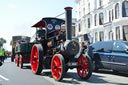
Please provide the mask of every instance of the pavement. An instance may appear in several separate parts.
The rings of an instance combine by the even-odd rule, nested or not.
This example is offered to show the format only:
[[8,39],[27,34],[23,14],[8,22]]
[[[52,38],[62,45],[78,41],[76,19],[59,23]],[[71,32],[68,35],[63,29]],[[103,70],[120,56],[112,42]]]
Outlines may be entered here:
[[62,81],[60,82],[56,81],[52,78],[50,70],[43,70],[41,74],[42,75],[35,75],[32,73],[30,64],[25,64],[25,67],[22,69],[21,70],[18,66],[17,68],[14,62],[9,62],[11,61],[9,57],[4,63],[3,66],[0,67],[0,85],[128,85],[128,74],[122,73],[114,73],[110,71],[105,71],[107,70],[99,71],[98,73],[94,73],[94,71],[92,75],[87,81],[80,79],[80,78],[77,74],[76,69],[70,70],[66,73]]

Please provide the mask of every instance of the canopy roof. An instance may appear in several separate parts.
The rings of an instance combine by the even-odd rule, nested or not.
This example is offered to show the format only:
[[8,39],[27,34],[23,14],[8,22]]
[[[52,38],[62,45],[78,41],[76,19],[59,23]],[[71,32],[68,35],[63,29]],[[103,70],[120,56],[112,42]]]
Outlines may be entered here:
[[64,22],[61,24],[64,24],[65,21],[61,19],[49,17],[47,18],[48,17],[44,18],[32,26],[33,27],[37,27],[35,28],[40,27],[46,27],[47,23],[49,23],[49,20],[56,19],[54,20],[58,20],[62,22]]
[[40,21],[33,25],[32,27],[45,27],[46,23],[44,21],[40,20]]

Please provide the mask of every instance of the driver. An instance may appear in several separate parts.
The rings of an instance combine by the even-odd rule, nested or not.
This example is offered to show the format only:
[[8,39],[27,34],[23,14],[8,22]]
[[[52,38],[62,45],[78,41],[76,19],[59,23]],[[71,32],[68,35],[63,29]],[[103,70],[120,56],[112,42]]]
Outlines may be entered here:
[[41,26],[37,32],[37,38],[40,40],[45,38],[45,31]]

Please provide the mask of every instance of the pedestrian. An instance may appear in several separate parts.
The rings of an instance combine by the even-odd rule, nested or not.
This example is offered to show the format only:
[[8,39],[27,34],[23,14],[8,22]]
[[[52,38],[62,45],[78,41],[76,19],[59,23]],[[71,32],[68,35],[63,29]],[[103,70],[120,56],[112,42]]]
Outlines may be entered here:
[[85,54],[87,47],[83,41],[81,44],[80,52],[81,54]]
[[90,57],[91,57],[91,60],[93,56],[92,55],[93,48],[89,41],[86,41],[87,50],[86,54]]

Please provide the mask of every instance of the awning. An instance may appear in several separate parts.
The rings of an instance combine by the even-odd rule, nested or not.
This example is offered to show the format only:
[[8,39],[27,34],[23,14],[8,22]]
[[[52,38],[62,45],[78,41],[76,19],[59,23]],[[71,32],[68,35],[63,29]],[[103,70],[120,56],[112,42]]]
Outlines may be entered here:
[[44,21],[40,20],[40,21],[33,25],[32,27],[45,27],[45,25],[46,25]]

